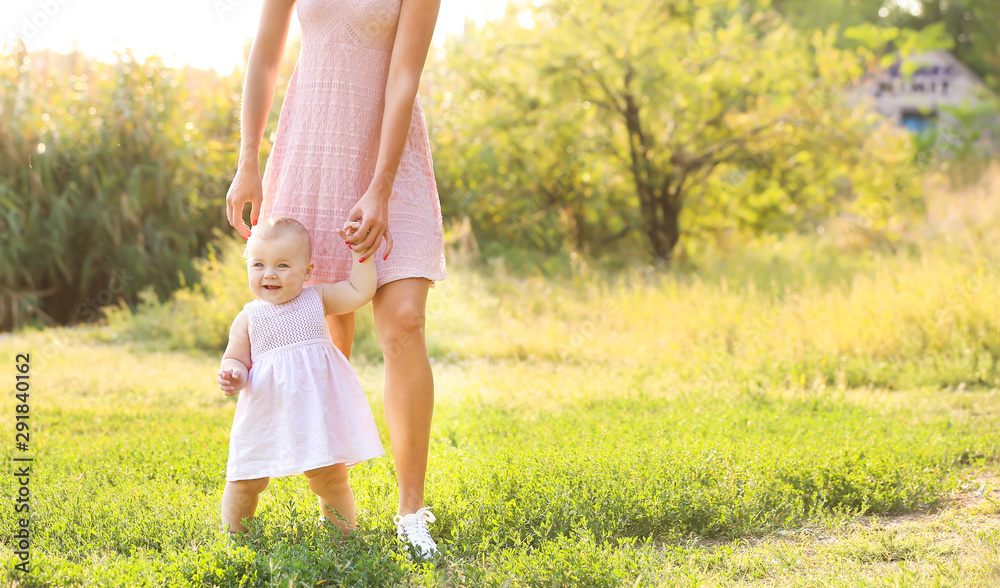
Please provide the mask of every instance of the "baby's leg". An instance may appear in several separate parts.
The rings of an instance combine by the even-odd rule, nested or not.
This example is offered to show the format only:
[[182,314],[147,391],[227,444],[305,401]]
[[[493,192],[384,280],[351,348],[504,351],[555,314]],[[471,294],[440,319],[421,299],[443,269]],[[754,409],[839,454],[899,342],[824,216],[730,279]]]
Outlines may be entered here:
[[340,463],[304,472],[308,479],[309,487],[319,498],[321,512],[345,534],[349,534],[355,528],[356,520],[356,512],[353,494],[348,478],[347,465]]
[[241,522],[244,517],[249,519],[253,517],[258,504],[259,494],[268,486],[269,478],[265,478],[227,482],[222,497],[221,514],[223,527],[231,533],[247,531]]

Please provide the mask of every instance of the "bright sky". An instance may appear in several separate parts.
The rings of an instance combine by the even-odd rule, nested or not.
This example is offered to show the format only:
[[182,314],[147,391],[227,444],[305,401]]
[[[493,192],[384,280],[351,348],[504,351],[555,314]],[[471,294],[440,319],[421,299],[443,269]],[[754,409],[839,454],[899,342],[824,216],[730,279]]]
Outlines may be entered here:
[[[148,54],[159,54],[170,67],[186,62],[197,67],[212,67],[221,73],[229,73],[242,58],[243,47],[256,33],[262,0],[3,0],[0,4],[0,47],[11,47],[19,33],[29,50],[47,47],[62,52],[72,51],[74,43],[84,53],[112,63],[115,59],[113,51],[132,48],[139,59]],[[433,43],[437,45],[443,42],[445,33],[460,33],[467,16],[479,22],[502,15],[506,2],[502,0],[442,0]],[[299,36],[298,16],[293,16],[289,37]]]

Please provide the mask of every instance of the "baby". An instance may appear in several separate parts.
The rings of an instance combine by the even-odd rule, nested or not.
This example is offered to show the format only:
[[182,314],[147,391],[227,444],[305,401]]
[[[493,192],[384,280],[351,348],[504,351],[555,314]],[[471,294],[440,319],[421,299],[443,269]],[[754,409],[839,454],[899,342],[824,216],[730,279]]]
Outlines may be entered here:
[[[221,390],[228,396],[240,392],[231,431],[225,488],[222,497],[221,515],[224,527],[231,533],[245,531],[243,520],[253,518],[260,494],[272,478],[304,473],[311,490],[317,495],[322,513],[345,534],[354,530],[357,512],[346,468],[383,454],[379,433],[355,372],[333,343],[324,316],[349,314],[372,299],[376,289],[375,261],[361,262],[356,251],[348,281],[304,287],[313,269],[310,237],[305,227],[293,219],[284,217],[262,222],[252,230],[245,249],[250,289],[258,299],[246,304],[232,323],[228,344],[217,376]],[[346,241],[353,226],[337,231]]]

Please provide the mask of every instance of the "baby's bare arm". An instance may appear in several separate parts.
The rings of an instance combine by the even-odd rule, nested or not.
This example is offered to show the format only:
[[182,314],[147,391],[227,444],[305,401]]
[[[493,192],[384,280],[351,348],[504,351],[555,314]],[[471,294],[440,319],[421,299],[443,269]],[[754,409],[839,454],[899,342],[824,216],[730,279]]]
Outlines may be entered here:
[[323,301],[325,315],[340,315],[355,311],[371,300],[375,293],[377,281],[374,259],[368,258],[363,263],[359,261],[361,255],[357,252],[352,252],[353,262],[349,279],[332,284],[320,284],[317,289]]
[[243,388],[246,384],[251,362],[250,344],[246,311],[242,310],[235,318],[231,327],[228,345],[221,362],[218,381],[222,390],[228,395],[234,394]]

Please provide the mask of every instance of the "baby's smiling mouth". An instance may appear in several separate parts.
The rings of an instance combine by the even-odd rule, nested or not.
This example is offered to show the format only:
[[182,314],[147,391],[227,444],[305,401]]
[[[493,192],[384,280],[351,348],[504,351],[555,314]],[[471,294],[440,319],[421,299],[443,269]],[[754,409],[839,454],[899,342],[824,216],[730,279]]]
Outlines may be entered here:
[[272,285],[264,285],[264,289],[269,290],[276,290],[280,288],[280,286]]

